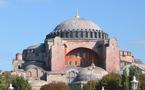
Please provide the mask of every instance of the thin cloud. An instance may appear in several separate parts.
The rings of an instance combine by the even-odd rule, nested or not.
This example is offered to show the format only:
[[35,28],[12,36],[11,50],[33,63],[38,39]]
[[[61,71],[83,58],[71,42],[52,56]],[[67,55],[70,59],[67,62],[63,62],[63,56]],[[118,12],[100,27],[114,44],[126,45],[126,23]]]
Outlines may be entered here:
[[44,2],[49,0],[15,0],[18,2],[28,2],[26,3],[30,2],[34,2],[32,3],[37,2]]
[[135,40],[130,43],[131,44],[136,46],[140,46],[145,47],[145,40]]
[[0,0],[0,7],[4,7],[8,5],[8,0]]

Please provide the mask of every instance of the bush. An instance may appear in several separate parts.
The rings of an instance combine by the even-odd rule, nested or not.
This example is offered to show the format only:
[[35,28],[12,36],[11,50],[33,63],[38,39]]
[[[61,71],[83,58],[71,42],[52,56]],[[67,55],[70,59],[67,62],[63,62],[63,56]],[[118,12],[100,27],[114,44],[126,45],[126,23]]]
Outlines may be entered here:
[[82,90],[97,90],[97,84],[98,86],[97,81],[93,80],[90,81],[88,81],[87,84],[84,85]]
[[7,84],[5,76],[1,75],[0,76],[0,90],[6,90],[7,86]]
[[121,88],[121,79],[120,75],[112,73],[110,74],[109,74],[103,77],[101,81],[100,82],[101,86],[103,86],[107,89],[105,90],[120,90]]
[[53,82],[51,83],[50,83],[46,85],[42,86],[40,90],[69,90],[68,85],[66,85],[66,84],[62,82],[59,82],[55,83],[57,82]]
[[14,88],[14,90],[31,90],[31,87],[27,80],[26,80],[22,77],[13,77],[12,80],[12,84]]

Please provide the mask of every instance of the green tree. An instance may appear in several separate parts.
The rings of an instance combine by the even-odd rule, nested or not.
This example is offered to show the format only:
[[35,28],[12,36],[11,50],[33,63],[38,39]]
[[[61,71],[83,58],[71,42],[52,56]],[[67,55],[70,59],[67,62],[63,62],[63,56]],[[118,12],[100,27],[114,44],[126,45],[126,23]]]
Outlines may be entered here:
[[68,84],[67,86],[65,83],[61,82],[53,82],[51,83],[50,83],[41,87],[40,90],[69,90]]
[[81,85],[80,84],[76,84],[74,85],[70,85],[69,89],[70,87],[71,89],[72,90],[81,90]]
[[134,75],[138,80],[139,78],[140,73],[141,75],[141,71],[140,70],[137,66],[133,65],[129,67],[129,79],[132,80],[133,78]]
[[[129,76],[129,81],[132,81],[133,80],[133,76],[135,76],[138,81],[139,79],[140,74],[141,76],[141,71],[140,70],[137,66],[133,65],[129,67],[129,74],[128,78]],[[138,89],[136,90],[140,90],[140,87],[139,89],[140,85],[139,83],[138,85]],[[131,82],[129,85],[130,90],[131,90]]]
[[100,82],[101,86],[103,86],[107,89],[105,90],[120,90],[121,88],[121,76],[117,74],[111,73],[103,77],[101,81]]
[[122,79],[122,90],[129,90],[129,88],[130,82],[127,74],[127,70],[126,68],[123,72]]
[[141,74],[143,75],[140,75],[139,79],[139,83],[140,85],[139,86],[140,90],[145,90],[145,74]]
[[22,77],[14,77],[16,76],[12,77],[12,84],[15,90],[31,90],[31,87],[27,80],[26,80]]
[[96,90],[97,89],[97,85],[98,85],[97,81],[93,80],[89,81],[88,80],[87,85],[86,83],[83,87],[83,90]]
[[6,79],[4,75],[0,75],[0,90],[7,90],[7,84]]

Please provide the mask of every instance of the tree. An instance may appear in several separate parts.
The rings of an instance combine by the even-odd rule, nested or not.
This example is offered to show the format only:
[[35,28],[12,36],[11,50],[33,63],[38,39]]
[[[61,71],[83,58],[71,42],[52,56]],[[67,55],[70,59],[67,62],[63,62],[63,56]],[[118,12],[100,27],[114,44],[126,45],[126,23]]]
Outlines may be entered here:
[[[129,67],[129,74],[128,78],[129,76],[129,81],[132,81],[133,80],[133,76],[135,76],[138,81],[139,79],[140,74],[141,76],[141,71],[140,70],[137,66],[133,65]],[[131,90],[131,82],[129,85],[130,90]],[[139,87],[140,84],[138,84],[138,89],[136,90],[141,90],[139,89],[140,85]]]
[[72,84],[69,86],[70,90],[82,90],[81,87],[81,85],[79,84]]
[[9,72],[2,72],[4,73],[0,74],[0,90],[7,90],[10,82],[10,78],[11,76]]
[[141,73],[138,67],[134,65],[133,65],[129,67],[129,77],[131,81],[133,78],[134,75],[138,80],[139,78],[139,76]]
[[100,82],[101,86],[103,86],[107,89],[105,90],[120,90],[121,88],[121,76],[117,74],[111,73],[103,77],[101,81]]
[[98,84],[100,83],[95,80],[90,80],[92,81],[88,81],[87,84],[84,85],[82,90],[98,90],[100,85]]
[[65,83],[61,82],[53,82],[51,83],[50,83],[41,87],[40,90],[69,90],[68,84],[67,86]]
[[7,88],[7,84],[6,79],[4,75],[0,75],[0,90],[6,90]]
[[130,82],[127,74],[127,70],[126,69],[123,71],[122,80],[122,90],[129,90],[129,88]]
[[31,87],[27,80],[26,80],[22,77],[18,77],[14,76],[13,78],[12,76],[12,84],[15,90],[31,90]]
[[145,74],[141,74],[143,75],[140,75],[139,80],[140,87],[139,85],[140,90],[145,90]]

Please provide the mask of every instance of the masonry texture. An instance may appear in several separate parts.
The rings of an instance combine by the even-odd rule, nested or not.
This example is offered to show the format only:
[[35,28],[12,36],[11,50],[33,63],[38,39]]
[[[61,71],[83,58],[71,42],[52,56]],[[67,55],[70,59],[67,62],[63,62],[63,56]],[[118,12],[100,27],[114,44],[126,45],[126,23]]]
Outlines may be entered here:
[[[89,20],[81,18],[77,16],[73,18],[68,20],[64,21],[58,25],[56,27],[52,32],[47,35],[43,43],[31,46],[23,50],[22,54],[18,53],[13,61],[13,65],[14,69],[13,74],[17,75],[22,76],[29,80],[29,82],[33,88],[35,90],[39,90],[40,87],[45,84],[48,83],[55,81],[61,81],[69,84],[73,84],[77,83],[86,82],[90,80],[99,80],[105,75],[112,72],[115,73],[119,73],[121,66],[119,65],[125,65],[120,63],[127,62],[126,56],[129,57],[129,63],[133,62],[133,58],[134,59],[131,55],[127,54],[123,54],[124,51],[121,51],[118,45],[116,38],[110,38],[107,33],[106,33],[97,25],[93,22]],[[121,61],[123,58],[122,62]]]

